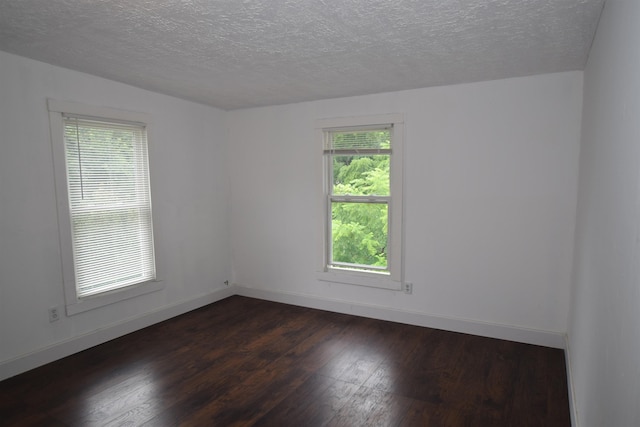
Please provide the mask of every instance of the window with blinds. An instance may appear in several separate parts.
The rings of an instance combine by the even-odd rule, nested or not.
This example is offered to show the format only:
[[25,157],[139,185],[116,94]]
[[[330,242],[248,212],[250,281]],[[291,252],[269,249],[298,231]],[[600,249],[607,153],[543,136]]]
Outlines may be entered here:
[[404,122],[402,114],[383,114],[371,116],[326,118],[316,120],[316,134],[322,143],[322,198],[323,220],[318,229],[318,240],[322,244],[318,248],[318,278],[323,281],[351,284],[397,290],[401,288],[403,277],[402,245],[403,231],[403,204],[402,200],[403,180],[403,136]]
[[97,295],[155,279],[155,269],[146,128],[144,124],[114,121],[95,118],[62,114],[70,223],[72,239],[75,285],[78,298]]

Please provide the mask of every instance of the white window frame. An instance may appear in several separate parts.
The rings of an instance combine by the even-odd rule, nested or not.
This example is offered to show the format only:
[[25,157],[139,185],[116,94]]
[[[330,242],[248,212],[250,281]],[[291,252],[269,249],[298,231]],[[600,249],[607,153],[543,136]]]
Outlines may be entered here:
[[49,99],[47,102],[49,114],[58,217],[59,235],[64,291],[67,315],[73,315],[145,294],[163,289],[164,283],[157,279],[81,298],[77,295],[74,264],[71,220],[67,182],[67,172],[64,136],[63,114],[67,114],[90,117],[107,121],[120,121],[138,123],[142,123],[146,126],[147,140],[151,140],[152,129],[150,116],[145,114],[109,108],[91,106],[73,102],[61,101]]
[[[397,291],[402,290],[402,285],[404,278],[404,267],[403,248],[404,244],[403,207],[403,184],[404,178],[403,165],[404,119],[402,114],[382,114],[366,116],[317,119],[315,125],[316,141],[319,152],[318,156],[321,160],[321,165],[317,168],[322,172],[320,182],[321,195],[318,210],[322,212],[320,225],[317,232],[319,241],[317,257],[318,261],[317,278],[322,281],[332,282],[387,289]],[[389,211],[388,258],[388,273],[360,270],[349,270],[330,266],[329,262],[331,242],[330,230],[331,212],[329,202],[331,163],[330,156],[324,153],[325,139],[328,132],[353,128],[353,129],[392,125],[392,137],[390,167],[390,196],[388,200]]]

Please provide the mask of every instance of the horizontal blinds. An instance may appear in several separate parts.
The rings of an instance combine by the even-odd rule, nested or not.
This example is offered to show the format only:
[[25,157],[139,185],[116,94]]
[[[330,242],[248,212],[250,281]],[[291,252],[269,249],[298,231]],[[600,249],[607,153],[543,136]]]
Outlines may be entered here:
[[154,261],[146,131],[143,124],[110,122],[89,118],[64,116],[64,134],[76,284],[78,297],[88,296],[128,286],[156,278]]
[[381,126],[352,129],[331,130],[325,131],[325,141],[324,152],[336,155],[358,155],[381,154],[387,154],[391,153],[391,132],[392,126]]

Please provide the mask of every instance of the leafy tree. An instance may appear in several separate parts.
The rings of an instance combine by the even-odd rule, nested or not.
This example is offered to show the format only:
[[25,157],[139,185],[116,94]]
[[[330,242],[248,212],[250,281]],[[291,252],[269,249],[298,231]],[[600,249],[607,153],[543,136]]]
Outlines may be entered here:
[[[345,202],[334,202],[332,206],[332,224],[333,260],[337,262],[387,267],[388,206],[383,203]],[[388,196],[390,192],[389,178],[390,174],[390,156],[386,154],[373,154],[369,155],[333,156],[333,195],[365,195]],[[389,148],[389,132],[385,131],[367,132],[367,137],[377,139],[376,145],[380,148]]]

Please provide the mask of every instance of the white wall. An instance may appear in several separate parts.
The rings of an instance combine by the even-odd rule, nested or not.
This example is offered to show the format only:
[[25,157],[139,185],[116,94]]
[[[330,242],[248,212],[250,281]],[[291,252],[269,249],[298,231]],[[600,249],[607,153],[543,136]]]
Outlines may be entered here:
[[[234,280],[238,285],[260,290],[369,305],[427,315],[469,320],[563,334],[567,326],[575,218],[582,90],[582,72],[572,72],[463,85],[451,86],[234,111],[228,114]],[[313,130],[316,118],[403,112],[405,119],[406,280],[414,283],[413,296],[393,291],[321,282],[316,279],[317,225],[321,218],[318,208],[318,163]]]
[[[63,344],[143,316],[181,306],[184,301],[204,301],[228,279],[253,290],[376,307],[400,312],[562,334],[566,331],[576,202],[579,133],[582,96],[582,72],[575,72],[225,112],[0,52],[0,379],[6,366],[52,346]],[[166,286],[165,290],[48,323],[47,308],[64,305],[46,98],[58,99],[149,113],[154,117],[155,131],[150,150],[158,267]],[[406,186],[406,280],[414,283],[414,294],[322,282],[316,280],[319,175],[313,127],[317,118],[388,113],[405,114]]]
[[640,205],[640,48],[640,2],[627,0],[606,2],[584,76],[584,105],[579,180],[579,196],[572,310],[569,328],[569,351],[579,426],[640,426]]
[[[0,52],[0,380],[3,363],[110,326],[210,294],[230,278],[228,199],[229,191],[224,129],[224,112],[218,110]],[[146,113],[153,117],[155,138],[150,141],[150,162],[158,272],[166,286],[164,290],[49,323],[47,308],[64,304],[47,106],[46,98],[52,98]]]

